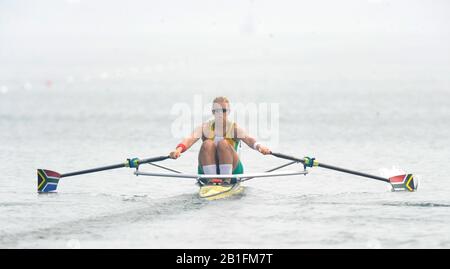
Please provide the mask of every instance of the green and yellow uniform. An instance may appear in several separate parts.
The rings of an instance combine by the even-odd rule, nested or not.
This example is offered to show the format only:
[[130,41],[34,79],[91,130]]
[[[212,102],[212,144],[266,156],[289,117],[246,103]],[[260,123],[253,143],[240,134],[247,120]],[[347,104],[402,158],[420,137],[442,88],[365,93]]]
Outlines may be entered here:
[[[234,122],[227,121],[226,134],[223,138],[225,140],[231,145],[236,152],[238,152],[238,147],[239,149],[241,140],[237,138],[236,127],[236,123]],[[203,132],[202,137],[202,141],[209,140],[215,141],[220,138],[216,137],[215,130],[215,120],[210,120],[207,124],[207,133]],[[233,170],[232,174],[241,174],[245,171],[242,163],[239,158],[237,165]],[[198,168],[198,174],[204,174],[204,172],[201,165],[199,163]],[[219,174],[219,171],[216,172]]]

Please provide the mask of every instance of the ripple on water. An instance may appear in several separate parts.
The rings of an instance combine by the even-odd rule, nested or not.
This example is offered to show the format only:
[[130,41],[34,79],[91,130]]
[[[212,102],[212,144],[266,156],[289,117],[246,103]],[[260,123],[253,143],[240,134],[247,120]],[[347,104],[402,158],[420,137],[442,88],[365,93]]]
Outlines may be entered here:
[[439,203],[427,202],[399,202],[395,203],[383,203],[382,205],[390,206],[403,207],[442,207],[447,208],[445,207],[450,207],[450,204]]

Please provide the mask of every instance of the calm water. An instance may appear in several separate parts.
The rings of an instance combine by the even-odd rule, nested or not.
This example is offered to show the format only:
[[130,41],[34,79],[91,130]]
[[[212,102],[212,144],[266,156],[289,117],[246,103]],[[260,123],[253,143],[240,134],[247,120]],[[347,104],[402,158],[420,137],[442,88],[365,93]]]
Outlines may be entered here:
[[[0,94],[0,248],[286,248],[450,248],[450,189],[449,173],[450,145],[450,116],[448,84],[429,81],[410,82],[392,81],[381,82],[371,81],[248,81],[242,80],[222,81],[215,84],[201,79],[171,80],[112,80],[67,83],[57,82],[46,86],[20,87],[11,86]],[[172,106],[180,101],[192,107],[196,93],[207,103],[216,95],[228,95],[232,102],[279,103],[279,142],[271,149],[300,157],[310,155],[323,162],[380,175],[395,168],[415,173],[421,178],[419,191],[415,193],[392,193],[384,183],[314,167],[308,176],[256,179],[245,182],[246,194],[227,200],[208,202],[196,197],[197,187],[191,180],[134,177],[131,170],[124,169],[61,179],[57,194],[41,195],[36,194],[36,168],[44,168],[66,172],[121,162],[130,157],[149,157],[167,154],[180,140],[171,134],[171,125],[175,117],[171,112]],[[258,172],[285,162],[271,157],[265,157],[244,146],[241,153],[246,172]],[[177,161],[169,160],[162,164],[187,172],[195,172],[199,143]],[[143,170],[155,171],[154,167],[144,166]]]

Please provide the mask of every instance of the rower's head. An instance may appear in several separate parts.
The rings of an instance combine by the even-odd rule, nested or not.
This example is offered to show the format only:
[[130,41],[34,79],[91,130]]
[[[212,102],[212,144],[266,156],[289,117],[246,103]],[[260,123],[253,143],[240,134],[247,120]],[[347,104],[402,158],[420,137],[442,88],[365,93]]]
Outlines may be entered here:
[[223,96],[219,96],[221,97],[217,97],[213,100],[212,111],[212,112],[216,120],[217,120],[221,119],[226,120],[228,115],[230,111],[230,106],[228,98]]

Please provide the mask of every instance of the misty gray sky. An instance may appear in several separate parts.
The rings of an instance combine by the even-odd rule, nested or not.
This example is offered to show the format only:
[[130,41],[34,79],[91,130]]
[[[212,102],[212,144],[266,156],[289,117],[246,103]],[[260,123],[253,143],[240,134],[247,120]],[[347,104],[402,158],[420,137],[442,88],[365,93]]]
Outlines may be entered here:
[[[361,72],[361,65],[386,65],[387,73],[396,70],[413,76],[434,67],[433,74],[439,78],[445,78],[450,66],[450,1],[442,0],[319,0],[315,1],[221,0],[168,0],[164,1],[60,0],[27,1],[23,0],[0,0],[0,74],[11,76],[10,71],[17,73],[27,66],[39,65],[44,69],[53,66],[65,66],[101,65],[118,67],[131,64],[145,65],[170,61],[211,64],[230,62],[245,64],[248,60],[265,63],[283,63],[291,68],[305,71],[317,69],[313,76],[319,77],[318,71],[343,67],[355,72],[355,76],[368,77]],[[371,70],[380,68],[372,66]]]
[[177,0],[156,1],[78,0],[45,0],[41,1],[1,0],[0,5],[1,36],[46,35],[112,35],[125,36],[136,33],[142,34],[161,33],[201,33],[234,34],[249,30],[259,34],[301,33],[320,32],[343,33],[397,33],[432,34],[449,33],[449,20],[450,2],[445,0],[345,0],[338,1],[328,0],[307,1],[231,0],[193,0],[189,1]]

